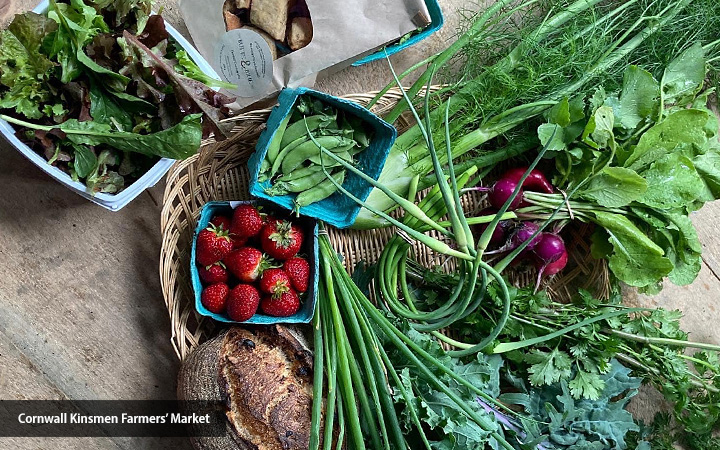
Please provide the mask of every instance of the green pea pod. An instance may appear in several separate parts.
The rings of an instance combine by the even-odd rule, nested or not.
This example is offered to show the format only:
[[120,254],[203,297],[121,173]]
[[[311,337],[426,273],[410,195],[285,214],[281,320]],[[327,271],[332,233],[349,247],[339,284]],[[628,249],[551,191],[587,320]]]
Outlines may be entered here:
[[322,128],[324,129],[331,128],[337,129],[336,117],[328,115],[321,114],[319,115],[309,116],[304,119],[299,120],[288,126],[280,143],[280,148],[282,148],[300,137],[307,136],[307,132],[305,122],[307,122],[307,127],[312,132]]
[[282,184],[284,189],[288,192],[300,193],[301,192],[306,191],[316,186],[327,178],[324,172],[322,170],[320,171],[308,176],[291,181],[279,183]]
[[[293,171],[311,157],[320,155],[320,148],[314,142],[310,141],[302,144],[296,147],[291,151],[286,154],[282,161],[276,160],[274,167],[279,163],[281,164],[281,173],[287,174]],[[317,143],[324,148],[331,151],[339,147],[345,147],[353,142],[338,136],[322,136],[316,139]],[[324,159],[326,162],[331,160],[329,157]]]
[[[297,211],[302,207],[321,201],[331,196],[337,189],[335,184],[330,179],[326,179],[312,188],[303,192],[299,193],[294,201],[295,205],[295,210]],[[346,171],[342,170],[331,176],[335,182],[342,185],[345,179]]]
[[[347,146],[341,147],[341,151],[337,152],[333,151],[338,157],[348,162],[352,162],[352,156],[347,150]],[[322,159],[325,167],[333,167],[341,165],[341,164],[329,156],[325,155]],[[321,166],[321,158],[319,154],[317,155],[313,155],[306,160],[317,166]]]
[[280,170],[282,162],[287,155],[296,148],[303,144],[312,143],[308,137],[301,137],[284,146],[273,163],[270,173],[271,177],[275,176]]
[[279,182],[286,182],[291,181],[311,175],[317,172],[322,172],[322,167],[317,165],[309,165],[311,166],[303,167],[299,168],[293,171],[288,174],[284,174],[276,179]]
[[266,154],[266,159],[271,166],[277,157],[281,147],[281,143],[287,127],[288,123],[290,119],[290,114],[281,122],[274,135],[269,145],[268,150]]

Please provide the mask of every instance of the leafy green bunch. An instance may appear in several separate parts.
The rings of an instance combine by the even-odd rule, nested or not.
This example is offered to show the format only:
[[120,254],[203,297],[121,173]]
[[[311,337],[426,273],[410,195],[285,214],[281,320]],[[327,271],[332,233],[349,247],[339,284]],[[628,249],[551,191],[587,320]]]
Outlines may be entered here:
[[[701,266],[701,245],[688,214],[702,207],[705,202],[720,198],[720,147],[717,117],[706,107],[712,90],[702,91],[707,71],[704,48],[696,43],[667,65],[659,81],[648,71],[633,65],[626,67],[621,90],[609,94],[599,86],[591,97],[565,98],[545,114],[547,122],[537,129],[540,141],[549,147],[547,155],[553,158],[558,174],[554,184],[572,193],[563,214],[599,225],[593,237],[592,254],[598,258],[608,258],[611,271],[623,282],[649,292],[658,292],[664,276],[677,285],[687,285],[696,278]],[[551,210],[566,201],[563,196],[526,193],[526,200],[535,206],[522,211],[532,213]]]
[[8,28],[0,33],[0,117],[23,128],[17,134],[51,163],[69,174],[75,180],[84,180],[91,192],[118,192],[130,181],[138,178],[160,157],[183,159],[195,153],[199,147],[202,136],[213,132],[221,139],[228,130],[219,121],[227,115],[223,106],[232,100],[209,88],[205,83],[218,86],[222,84],[204,75],[170,37],[160,16],[151,14],[151,2],[147,0],[126,0],[115,2],[104,0],[71,0],[67,3],[52,0],[46,15],[28,12],[16,16]]

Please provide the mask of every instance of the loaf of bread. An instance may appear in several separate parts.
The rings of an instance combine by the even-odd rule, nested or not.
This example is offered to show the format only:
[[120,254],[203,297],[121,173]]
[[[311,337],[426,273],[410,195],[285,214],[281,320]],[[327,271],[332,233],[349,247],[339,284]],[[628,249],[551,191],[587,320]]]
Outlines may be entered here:
[[312,355],[300,333],[288,327],[275,325],[266,327],[246,328],[234,327],[222,335],[203,344],[186,359],[181,368],[178,380],[178,397],[182,400],[224,401],[228,420],[226,436],[218,437],[192,437],[195,449],[210,450],[252,449],[263,450],[306,450],[309,444],[312,404],[313,362]]

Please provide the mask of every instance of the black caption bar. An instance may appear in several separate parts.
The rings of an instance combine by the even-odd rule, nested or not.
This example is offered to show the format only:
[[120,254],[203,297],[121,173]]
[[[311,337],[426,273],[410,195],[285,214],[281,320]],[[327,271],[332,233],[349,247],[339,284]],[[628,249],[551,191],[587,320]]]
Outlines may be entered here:
[[146,437],[221,436],[225,434],[227,421],[223,404],[215,402],[152,401],[66,400],[53,401],[17,400],[0,400],[0,437]]

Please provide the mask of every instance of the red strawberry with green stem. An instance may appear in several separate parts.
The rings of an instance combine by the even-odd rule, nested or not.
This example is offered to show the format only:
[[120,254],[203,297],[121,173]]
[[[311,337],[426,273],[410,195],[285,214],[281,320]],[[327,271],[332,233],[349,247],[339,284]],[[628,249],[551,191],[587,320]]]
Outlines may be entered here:
[[282,293],[279,297],[275,298],[269,295],[264,296],[260,305],[262,310],[265,314],[277,317],[287,317],[296,313],[300,307],[300,301],[297,294],[294,290],[290,289],[286,292]]
[[291,282],[287,274],[281,268],[271,268],[264,271],[261,276],[259,286],[261,291],[267,294],[269,294],[276,298],[289,290],[291,286]]
[[250,247],[244,247],[232,251],[223,261],[229,271],[239,279],[242,283],[251,283],[258,279],[263,272],[267,269],[273,267],[272,262],[257,249]]
[[227,216],[217,215],[211,219],[210,223],[215,225],[218,229],[221,225],[224,230],[229,231],[230,231],[231,225],[231,220]]
[[209,266],[221,260],[232,251],[233,244],[228,231],[211,224],[198,234],[196,246],[196,261],[203,266]]
[[204,289],[201,294],[201,302],[205,308],[214,313],[221,313],[225,310],[227,298],[230,291],[228,286],[224,283],[217,283],[209,286]]
[[260,300],[260,294],[254,286],[247,284],[239,284],[229,292],[227,303],[227,314],[230,319],[239,322],[244,322],[251,318],[257,311]]
[[263,249],[267,254],[276,259],[285,260],[296,255],[300,249],[303,241],[303,232],[299,227],[286,220],[267,223],[260,232],[260,242]]
[[299,292],[305,292],[308,287],[310,269],[307,261],[303,258],[295,256],[285,261],[283,265],[283,269],[290,280],[292,288]]
[[264,221],[262,216],[259,211],[255,206],[247,204],[243,204],[236,207],[234,211],[230,230],[234,237],[239,240],[252,238],[258,234],[263,226]]
[[227,270],[225,266],[221,261],[206,267],[198,267],[198,273],[202,281],[208,284],[223,283],[227,283],[228,279],[228,274]]

